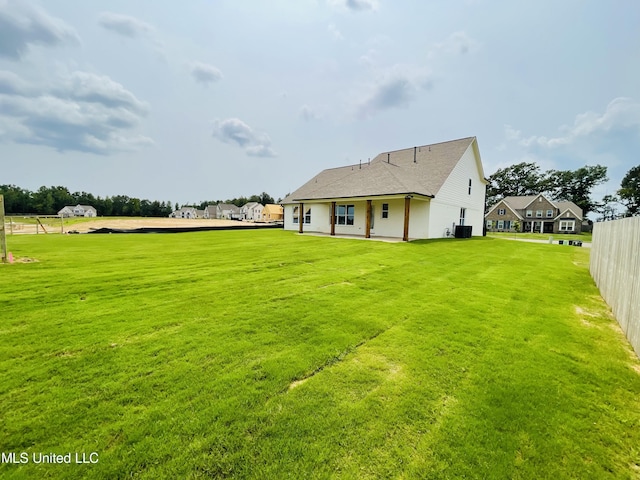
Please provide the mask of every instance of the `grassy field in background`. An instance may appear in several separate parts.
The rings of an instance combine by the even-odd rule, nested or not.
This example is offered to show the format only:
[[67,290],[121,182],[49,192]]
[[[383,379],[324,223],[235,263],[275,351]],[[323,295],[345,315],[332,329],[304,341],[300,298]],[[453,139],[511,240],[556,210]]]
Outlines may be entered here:
[[544,240],[548,240],[551,236],[556,244],[558,240],[579,240],[583,242],[591,242],[592,238],[592,232],[585,232],[577,234],[560,234],[538,233],[531,233],[527,232],[525,233],[503,232],[487,232],[487,236],[493,238],[507,238]]
[[315,237],[273,230],[131,235],[49,235],[8,237],[8,249],[22,262],[0,266],[0,452],[99,454],[97,464],[1,464],[1,478],[398,478],[638,478],[640,474],[640,364],[601,299],[588,273],[588,250],[491,238],[390,243]]

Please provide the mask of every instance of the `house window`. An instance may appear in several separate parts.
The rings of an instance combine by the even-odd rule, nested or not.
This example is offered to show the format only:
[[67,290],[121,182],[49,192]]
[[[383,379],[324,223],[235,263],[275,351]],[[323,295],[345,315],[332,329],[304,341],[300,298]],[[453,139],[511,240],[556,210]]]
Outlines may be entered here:
[[543,215],[543,211],[541,210],[537,210],[536,213],[536,217],[541,218]]
[[505,220],[504,223],[504,229],[506,230],[510,230],[511,226],[511,221],[509,220]]
[[338,225],[354,225],[354,215],[355,209],[354,205],[336,205],[336,215],[335,220]]
[[471,195],[472,183],[472,179],[469,179],[468,186],[468,194]]
[[498,215],[505,215],[506,213],[506,209],[498,209]]
[[389,204],[387,203],[383,203],[382,206],[382,217],[380,217],[384,219],[388,218],[389,212]]
[[486,223],[486,228],[488,229],[492,229],[493,225],[493,224],[492,220],[487,220]]
[[573,221],[560,221],[560,230],[561,232],[568,231],[573,231],[575,226],[575,221],[571,220]]
[[311,223],[311,209],[309,208],[305,213],[304,219],[304,223],[309,224]]
[[532,210],[526,210],[526,217],[532,217],[533,215],[533,214]]
[[504,222],[503,220],[499,220],[498,223],[498,229],[500,230],[504,229]]
[[294,224],[298,224],[299,222],[299,207],[297,206],[293,208],[293,222]]
[[546,213],[547,218],[552,218],[553,216],[553,210],[547,210]]
[[465,224],[466,209],[465,208],[461,208],[460,211],[460,220],[459,225],[464,226]]

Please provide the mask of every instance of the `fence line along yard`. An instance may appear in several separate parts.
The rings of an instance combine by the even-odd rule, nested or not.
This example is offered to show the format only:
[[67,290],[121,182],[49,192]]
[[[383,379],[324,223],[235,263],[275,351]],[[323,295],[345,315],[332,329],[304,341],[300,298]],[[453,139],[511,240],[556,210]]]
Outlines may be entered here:
[[639,357],[640,355],[640,217],[632,217],[619,220],[594,224],[590,262],[590,272],[598,287],[602,296],[612,309],[613,313]]

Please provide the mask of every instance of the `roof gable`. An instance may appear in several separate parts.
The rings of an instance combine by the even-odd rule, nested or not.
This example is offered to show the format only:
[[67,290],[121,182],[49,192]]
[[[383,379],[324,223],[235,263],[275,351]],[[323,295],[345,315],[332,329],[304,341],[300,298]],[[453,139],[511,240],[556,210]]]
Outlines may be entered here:
[[566,208],[563,210],[561,210],[561,212],[558,216],[554,218],[554,222],[556,220],[562,220],[563,216],[568,212],[571,212],[576,219],[581,220],[582,220],[582,215],[578,213],[571,208]]
[[491,213],[495,210],[496,210],[500,207],[504,207],[504,208],[509,210],[517,217],[521,219],[523,219],[523,218],[519,212],[515,209],[506,201],[505,200],[507,199],[502,199],[497,203],[488,211],[486,215],[492,214]]
[[544,199],[549,203],[557,208],[558,208],[556,204],[542,193],[539,194],[531,197],[532,199],[524,208],[530,207],[530,206],[540,198]]

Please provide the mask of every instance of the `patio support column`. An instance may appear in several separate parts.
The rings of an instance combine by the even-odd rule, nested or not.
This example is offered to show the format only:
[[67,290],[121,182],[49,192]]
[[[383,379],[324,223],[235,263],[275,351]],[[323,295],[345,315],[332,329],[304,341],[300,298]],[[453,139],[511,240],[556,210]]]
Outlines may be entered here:
[[405,197],[404,216],[404,222],[403,241],[408,241],[409,239],[409,225],[410,211],[410,207],[411,195],[410,197],[409,195]]
[[372,204],[372,200],[368,199],[366,203],[366,221],[365,238],[370,238],[371,228],[371,216]]
[[333,236],[335,235],[336,212],[336,203],[334,200],[332,203],[331,201],[330,216],[330,235]]
[[299,204],[299,233],[302,234],[303,232],[304,212],[303,207],[304,209],[304,205],[301,201]]

